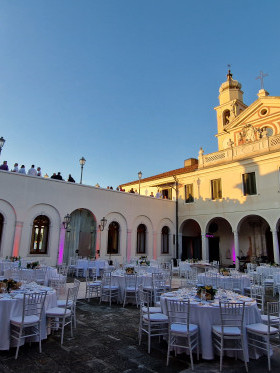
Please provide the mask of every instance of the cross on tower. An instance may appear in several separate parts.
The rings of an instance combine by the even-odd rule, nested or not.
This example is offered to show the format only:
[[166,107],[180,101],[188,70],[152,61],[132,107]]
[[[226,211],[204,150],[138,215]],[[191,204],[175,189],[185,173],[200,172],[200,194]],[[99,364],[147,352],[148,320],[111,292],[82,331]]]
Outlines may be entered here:
[[264,89],[264,83],[263,85],[264,81],[263,83],[264,78],[268,76],[268,74],[264,74],[263,71],[260,71],[260,75],[257,77],[256,78],[256,79],[260,79],[261,83],[261,89]]

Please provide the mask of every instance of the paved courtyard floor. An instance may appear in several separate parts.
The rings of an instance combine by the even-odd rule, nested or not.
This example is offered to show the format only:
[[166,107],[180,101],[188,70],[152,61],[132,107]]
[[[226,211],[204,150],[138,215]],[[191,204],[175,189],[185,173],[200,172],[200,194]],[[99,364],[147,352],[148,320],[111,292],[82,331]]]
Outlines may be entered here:
[[[189,357],[183,354],[171,358],[169,367],[166,367],[166,359],[167,345],[165,341],[159,341],[157,337],[152,340],[151,354],[147,354],[147,340],[144,336],[142,346],[138,345],[137,331],[139,319],[139,310],[134,306],[123,307],[114,303],[111,308],[105,303],[100,305],[96,298],[88,302],[80,298],[77,304],[77,328],[74,332],[74,337],[71,339],[69,330],[66,331],[64,345],[60,346],[60,339],[58,335],[51,335],[42,344],[43,353],[39,355],[37,343],[27,344],[21,347],[18,360],[14,360],[15,348],[8,351],[0,351],[0,373],[76,373],[99,372],[108,373],[112,372],[125,373],[144,373],[191,372]],[[201,359],[198,361],[194,358],[196,372],[219,372],[219,360],[206,361]],[[224,357],[224,372],[246,372],[242,361]],[[267,372],[267,360],[265,356],[249,362],[249,372]],[[273,353],[272,362],[272,372],[280,372],[280,349]],[[80,297],[84,296],[81,290]]]

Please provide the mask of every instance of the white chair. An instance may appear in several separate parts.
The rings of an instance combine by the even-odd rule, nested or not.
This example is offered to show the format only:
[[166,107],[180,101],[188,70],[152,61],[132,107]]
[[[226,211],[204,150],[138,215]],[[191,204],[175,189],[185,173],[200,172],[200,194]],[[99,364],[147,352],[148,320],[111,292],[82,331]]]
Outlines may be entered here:
[[137,274],[125,274],[124,277],[125,282],[124,295],[123,307],[125,307],[126,304],[129,299],[136,302],[135,303],[137,304],[138,307],[138,291],[137,287],[138,285],[138,281]]
[[119,294],[119,286],[117,285],[112,285],[112,277],[111,272],[106,272],[106,270],[103,274],[101,283],[101,287],[100,304],[103,300],[108,301],[111,307],[112,298],[113,299],[115,298],[118,302]]
[[[218,280],[217,273],[212,271],[213,270],[209,271],[208,271],[206,275],[207,278],[205,282],[205,285],[210,285],[215,288],[220,287],[222,287]],[[209,283],[207,283],[208,279],[209,277]]]
[[22,312],[22,316],[13,317],[10,319],[11,329],[11,338],[16,339],[17,341],[17,346],[16,350],[15,359],[17,359],[21,340],[28,337],[37,336],[39,340],[39,351],[41,354],[41,325],[42,313],[45,301],[46,296],[46,292],[41,292],[39,293],[24,294]]
[[190,354],[191,366],[192,370],[194,370],[192,353],[195,349],[197,353],[197,359],[199,359],[199,330],[198,326],[194,324],[190,324],[190,304],[188,299],[188,302],[183,302],[176,300],[166,299],[166,305],[168,314],[169,322],[168,346],[167,357],[167,365],[168,367],[170,354],[171,349],[175,348],[182,348],[188,350]]
[[273,286],[273,296],[275,296],[278,291],[278,294],[280,294],[280,272],[278,271],[274,273],[273,278],[274,281]]
[[71,257],[69,258],[69,262],[68,269],[69,275],[74,275],[76,270],[77,260],[77,258]]
[[53,278],[52,277],[49,281],[49,286],[54,289],[56,290],[57,297],[58,299],[62,296],[66,294],[66,277],[62,276],[61,277]]
[[168,317],[162,313],[152,313],[150,309],[150,297],[149,293],[144,291],[141,287],[139,290],[140,312],[139,333],[138,332],[139,338],[139,345],[141,344],[143,331],[148,337],[148,353],[150,353],[151,345],[151,338],[157,336],[163,336],[168,334]]
[[253,285],[252,287],[251,285],[250,297],[256,300],[257,305],[261,312],[263,313],[264,311],[265,300],[264,295],[264,290],[263,286],[259,285]]
[[63,275],[61,276],[66,276],[67,278],[69,267],[69,266],[64,263],[63,264],[58,266],[57,271],[58,269],[58,274]]
[[61,329],[61,345],[63,344],[64,336],[64,330],[65,326],[70,325],[71,329],[71,337],[73,337],[73,328],[74,308],[74,304],[77,292],[77,287],[73,287],[68,289],[67,298],[64,307],[55,307],[47,310],[46,314],[48,321],[48,325],[52,331],[57,331],[55,330]]
[[[267,302],[267,324],[259,323],[247,325],[248,345],[253,347],[256,349],[266,352],[268,361],[268,370],[271,371],[271,346],[280,346],[280,333],[279,302]],[[274,320],[277,319],[277,321]]]
[[90,273],[95,273],[95,275],[93,275],[93,279],[91,280],[89,276],[89,270],[87,271],[86,280],[86,287],[85,298],[86,298],[88,302],[90,298],[95,297],[100,297],[101,291],[101,281],[97,279],[96,273],[96,269],[94,268],[95,271]]
[[35,269],[34,272],[34,279],[38,284],[43,285],[45,284],[46,279],[46,275],[47,267],[41,267],[43,268]]
[[[219,306],[220,306],[221,325],[212,325],[213,346],[219,351],[220,355],[220,372],[222,371],[222,367],[224,351],[239,351],[243,353],[245,363],[246,371],[248,371],[247,363],[246,358],[244,351],[244,342],[243,329],[244,311],[245,303],[220,302]],[[228,344],[228,342],[233,340],[234,344]]]

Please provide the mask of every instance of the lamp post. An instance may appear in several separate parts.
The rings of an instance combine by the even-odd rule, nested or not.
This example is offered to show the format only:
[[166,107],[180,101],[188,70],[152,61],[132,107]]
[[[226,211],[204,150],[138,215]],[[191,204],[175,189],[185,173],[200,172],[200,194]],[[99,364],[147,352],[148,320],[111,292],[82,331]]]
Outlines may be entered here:
[[83,156],[79,161],[79,162],[81,166],[81,173],[80,184],[82,184],[83,169],[83,168],[85,164],[86,160]]
[[139,186],[139,196],[140,194],[140,185],[142,176],[142,172],[140,171],[138,172]]
[[2,137],[0,139],[0,155],[2,150],[2,149],[6,140]]
[[99,226],[100,234],[100,243],[99,252],[101,249],[101,232],[105,230],[104,229],[107,223],[107,219],[104,217],[103,217],[100,222]]

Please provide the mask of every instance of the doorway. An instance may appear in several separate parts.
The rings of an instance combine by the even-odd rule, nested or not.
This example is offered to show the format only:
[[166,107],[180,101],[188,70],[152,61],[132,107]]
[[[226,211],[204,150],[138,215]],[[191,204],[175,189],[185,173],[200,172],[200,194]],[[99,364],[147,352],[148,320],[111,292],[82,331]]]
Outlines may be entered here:
[[220,238],[218,237],[210,237],[208,238],[209,250],[209,262],[218,261],[220,262],[220,251],[219,246]]
[[93,215],[89,210],[85,209],[78,209],[71,213],[71,220],[68,228],[65,235],[65,240],[63,260],[66,263],[68,263],[70,257],[80,256],[83,257],[95,257],[96,230],[96,222]]

